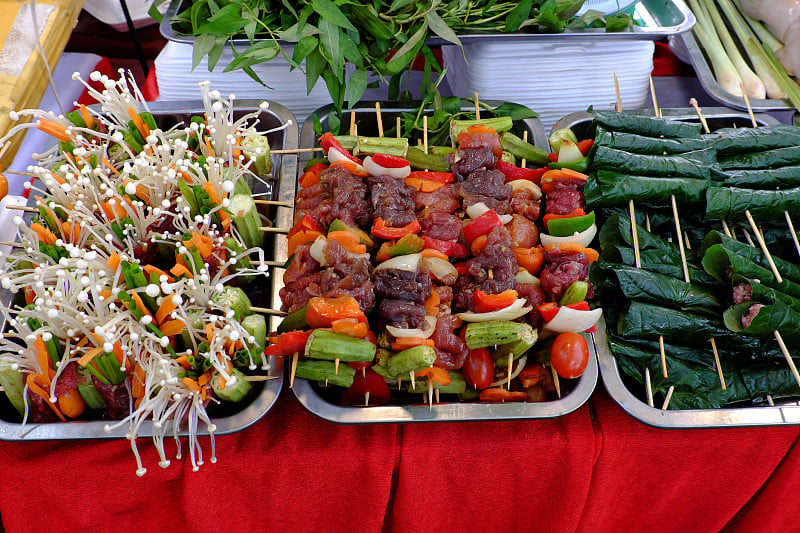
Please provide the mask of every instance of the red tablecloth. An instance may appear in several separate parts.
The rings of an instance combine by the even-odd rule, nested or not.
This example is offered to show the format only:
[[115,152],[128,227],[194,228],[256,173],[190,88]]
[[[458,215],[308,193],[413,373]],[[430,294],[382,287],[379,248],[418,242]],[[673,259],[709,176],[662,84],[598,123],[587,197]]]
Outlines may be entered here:
[[[649,531],[792,531],[800,521],[800,511],[793,500],[800,483],[800,451],[797,447],[798,427],[703,430],[661,430],[644,426],[626,415],[599,389],[588,405],[561,419],[545,421],[352,426],[333,425],[308,414],[289,393],[257,424],[239,433],[217,438],[217,463],[210,464],[210,441],[203,439],[205,464],[195,473],[185,458],[161,470],[153,446],[144,439],[139,443],[148,473],[139,479],[128,441],[93,441],[0,443],[0,511],[6,531],[82,531],[113,526],[116,531],[367,531]],[[168,452],[174,457],[175,445],[167,445]]]

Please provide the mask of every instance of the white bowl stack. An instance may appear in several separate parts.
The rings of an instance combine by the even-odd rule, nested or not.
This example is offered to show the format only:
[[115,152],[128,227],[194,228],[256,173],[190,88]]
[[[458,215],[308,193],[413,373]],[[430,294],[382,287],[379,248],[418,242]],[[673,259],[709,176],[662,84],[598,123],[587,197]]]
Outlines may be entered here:
[[[288,62],[280,56],[269,61],[252,67],[261,80],[270,87],[265,87],[257,83],[241,70],[223,72],[225,68],[234,58],[229,48],[224,51],[213,72],[209,72],[207,58],[203,59],[196,68],[192,71],[192,45],[169,41],[156,59],[155,65],[160,101],[186,100],[197,93],[197,84],[206,80],[211,81],[211,88],[219,91],[224,95],[232,93],[239,99],[273,100],[288,108],[302,124],[308,115],[318,108],[332,102],[325,85],[320,79],[310,94],[307,94],[305,73],[300,69],[290,70]],[[291,49],[286,52],[291,56]]]
[[617,74],[623,109],[643,108],[649,96],[649,79],[653,66],[654,42],[647,40],[628,40],[582,39],[565,36],[561,39],[523,43],[519,41],[485,40],[464,45],[464,53],[455,45],[443,46],[443,61],[449,64],[446,79],[453,94],[467,98],[477,91],[480,99],[503,100],[526,105],[538,113],[545,129],[549,131],[557,120],[569,113],[588,109],[590,105],[597,109],[612,109],[617,101],[613,80],[614,70]]

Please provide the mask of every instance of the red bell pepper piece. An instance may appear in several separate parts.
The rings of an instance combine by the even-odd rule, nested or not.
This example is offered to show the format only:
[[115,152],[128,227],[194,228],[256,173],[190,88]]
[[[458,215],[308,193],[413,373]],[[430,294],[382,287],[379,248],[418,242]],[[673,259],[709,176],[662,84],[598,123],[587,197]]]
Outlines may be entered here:
[[327,155],[331,148],[335,149],[344,155],[350,160],[360,165],[362,164],[362,161],[348,152],[335,138],[332,133],[327,132],[318,139],[321,147],[326,155]]
[[557,154],[554,152],[550,152],[548,155],[548,159],[549,161],[554,163],[558,162],[558,154]]
[[566,218],[570,218],[578,216],[582,216],[586,214],[583,208],[577,208],[568,214],[560,215],[553,214],[551,213],[544,215],[543,220],[546,230],[550,220],[557,219]]
[[322,170],[328,168],[326,164],[321,163],[317,163],[310,168],[300,177],[299,181],[299,185],[303,188],[307,188],[317,184],[320,180],[320,175]]
[[367,393],[369,393],[369,405],[380,405],[388,402],[390,398],[390,392],[388,386],[383,378],[370,368],[366,368],[362,373],[359,368],[354,377],[352,386],[343,391],[340,399],[342,404],[347,405],[363,405],[366,403]]
[[466,131],[462,131],[458,135],[457,143],[460,149],[489,147],[494,155],[499,158],[502,154],[502,148],[499,136],[493,129],[480,125],[474,125],[469,127]]
[[423,238],[425,249],[432,249],[441,252],[450,257],[455,258],[464,258],[468,256],[468,249],[461,244],[456,242],[437,239],[425,236]]
[[497,294],[488,294],[481,290],[474,290],[472,298],[475,311],[479,313],[485,313],[499,310],[507,307],[514,303],[518,297],[517,290],[509,289]]
[[297,233],[303,230],[310,230],[318,232],[322,234],[325,233],[324,228],[307,213],[292,227],[287,235],[287,238],[291,238],[293,236]]
[[373,162],[382,167],[387,168],[403,168],[410,165],[407,160],[399,157],[383,154],[376,154],[372,156]]
[[592,147],[594,143],[594,139],[585,139],[577,143],[578,148],[582,154],[582,155],[587,156]]
[[265,348],[264,354],[267,356],[288,356],[296,353],[303,354],[305,350],[305,346],[311,333],[311,329],[306,331],[290,331],[275,337],[270,337],[271,344]]
[[[559,307],[556,302],[547,302],[537,307],[537,308],[545,322],[550,322],[556,315],[558,313]],[[573,309],[583,311],[589,311],[589,305],[587,301],[582,301],[564,306]]]
[[492,208],[473,220],[462,229],[467,242],[471,245],[476,238],[482,235],[487,235],[496,227],[501,227],[503,225],[497,214]]
[[376,218],[371,231],[372,235],[385,240],[398,239],[412,233],[416,234],[421,230],[421,226],[418,220],[414,220],[405,226],[396,228],[387,226],[382,218]]
[[550,169],[548,167],[544,167],[535,169],[521,168],[504,161],[498,161],[496,164],[496,169],[501,171],[504,174],[506,183],[512,181],[521,179],[531,181],[538,185],[540,184],[542,176]]
[[424,180],[428,180],[446,184],[454,182],[454,175],[449,172],[418,171],[412,171],[409,176],[409,178],[414,178]]
[[545,383],[547,379],[545,374],[545,370],[544,366],[536,362],[531,362],[526,365],[518,375],[523,388],[527,388],[539,383]]
[[455,263],[454,265],[460,277],[466,274],[468,270],[468,263],[466,262],[462,262],[458,263]]
[[525,401],[527,398],[527,393],[523,391],[509,391],[504,388],[490,388],[482,391],[480,395],[481,401],[496,403],[504,402]]

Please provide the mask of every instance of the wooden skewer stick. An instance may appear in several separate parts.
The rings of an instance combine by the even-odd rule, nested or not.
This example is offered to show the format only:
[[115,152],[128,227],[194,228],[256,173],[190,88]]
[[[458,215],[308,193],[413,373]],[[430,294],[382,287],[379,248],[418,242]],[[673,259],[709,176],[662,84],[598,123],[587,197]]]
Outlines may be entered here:
[[778,283],[782,283],[783,280],[778,270],[768,249],[763,237],[754,220],[749,210],[745,210],[745,215],[753,231],[761,249],[767,259],[767,260]]
[[711,337],[710,342],[711,342],[712,350],[714,357],[715,363],[721,384],[722,390],[727,390],[727,388],[723,372],[721,366],[721,364],[716,344],[714,337]]
[[355,117],[356,115],[354,110],[351,110],[350,117],[349,135],[351,136],[355,136],[356,126]]
[[729,237],[732,238],[732,234],[730,229],[728,225],[725,220],[722,220],[722,224],[724,233]]
[[634,203],[633,199],[629,199],[629,209],[631,224],[631,234],[633,243],[634,251],[635,265],[637,269],[641,268],[641,261],[639,249],[638,238],[637,226],[635,214],[635,210]]
[[288,228],[284,228],[268,226],[262,226],[261,228],[260,226],[260,231],[270,233],[281,233],[286,234],[290,231],[289,230]]
[[476,120],[480,120],[480,111],[479,102],[478,91],[474,92],[474,98],[475,112]]
[[375,106],[377,122],[379,137],[384,137],[384,132],[382,118],[380,103],[376,102]]
[[655,114],[656,118],[663,118],[657,102],[656,93],[654,87],[652,75],[649,78],[649,82],[652,100]]
[[798,373],[798,370],[787,348],[779,331],[775,330],[774,332],[774,336],[786,360],[795,379],[800,387],[800,373]]
[[800,254],[800,242],[798,241],[798,237],[796,232],[791,218],[788,212],[785,209],[784,214],[788,226],[793,241],[799,256]]
[[402,124],[400,116],[396,116],[396,136],[397,138],[401,138],[401,124]]
[[6,208],[9,210],[17,210],[25,212],[35,213],[39,212],[37,208],[36,207],[18,206],[10,206]]
[[265,200],[255,199],[253,203],[264,205],[271,205],[285,207],[294,207],[292,202],[283,201],[269,200]]
[[367,391],[365,393],[365,406],[369,407],[369,401],[370,393],[371,392]]
[[614,69],[613,73],[613,77],[616,96],[616,102],[615,109],[618,113],[622,111],[622,107],[620,91],[617,75],[615,69]]
[[428,392],[429,408],[432,412],[433,398],[434,394],[433,393],[433,382],[429,377],[427,381]]
[[745,92],[744,84],[740,82],[740,85],[745,103],[751,122],[753,128],[757,128],[758,124],[756,120],[750,103],[749,98],[746,91]]
[[769,406],[774,407],[775,405],[772,397],[768,394],[766,397],[767,401]]
[[269,154],[278,155],[290,155],[302,153],[314,152],[323,151],[323,148],[319,147],[314,147],[310,148],[305,148],[287,149],[271,150]]
[[559,399],[562,397],[560,384],[560,380],[558,374],[551,364],[551,371],[554,383],[555,388]]
[[22,176],[29,177],[34,177],[32,178],[38,177],[38,175],[30,172],[23,172],[11,170],[5,170],[4,173],[9,174]]
[[435,397],[435,401],[437,404],[440,403],[440,391],[438,388],[434,390]]
[[286,316],[287,314],[286,312],[278,310],[253,306],[249,309],[254,312],[271,315],[282,316]]
[[416,385],[415,384],[415,374],[414,370],[410,370],[409,373],[410,374],[411,386],[412,389],[415,389]]
[[650,407],[654,407],[654,403],[649,368],[645,368],[645,385],[647,401]]
[[362,377],[366,378],[366,367],[362,367],[361,369],[362,373]]
[[513,362],[514,356],[513,352],[510,352],[508,358],[508,371],[507,390],[511,390],[510,389],[512,378]]
[[689,102],[695,110],[698,116],[703,127],[705,133],[710,133],[710,129],[708,125],[707,121],[703,114],[701,109],[698,104],[697,100],[695,98],[691,98]]
[[398,387],[398,391],[401,390],[402,386],[402,378],[398,377],[397,379]]
[[428,120],[426,114],[423,118],[423,150],[425,154],[428,154],[429,149],[428,140]]
[[268,381],[272,380],[277,379],[277,376],[245,376],[245,381],[250,382],[259,382]]
[[8,246],[14,248],[26,248],[23,244],[15,242],[0,242],[0,246]]
[[[523,133],[523,141],[526,142],[527,142],[528,138],[528,133],[527,128]],[[524,157],[521,161],[520,167],[523,168],[525,168],[527,162],[525,158]]]
[[286,263],[287,262],[283,261],[263,260],[264,261],[254,261],[252,262],[261,265],[272,266],[276,266],[283,267]]
[[338,371],[340,362],[340,358],[336,357],[334,361],[335,367],[335,374],[338,375]]
[[683,241],[683,233],[681,229],[679,217],[678,216],[676,200],[674,195],[671,195],[671,203],[676,229],[678,245],[681,257],[684,276],[684,280],[686,283],[690,283],[690,279],[688,270],[688,266],[686,258],[686,254]]
[[299,353],[295,352],[292,357],[291,366],[290,377],[290,381],[289,388],[292,388],[296,372],[297,365],[299,357]]
[[675,388],[672,384],[669,388],[665,398],[665,400],[663,404],[661,409],[663,410],[667,410],[670,401]]
[[662,368],[662,372],[664,379],[668,379],[668,373],[666,363],[666,358],[664,342],[663,335],[659,335],[659,345],[661,360]]

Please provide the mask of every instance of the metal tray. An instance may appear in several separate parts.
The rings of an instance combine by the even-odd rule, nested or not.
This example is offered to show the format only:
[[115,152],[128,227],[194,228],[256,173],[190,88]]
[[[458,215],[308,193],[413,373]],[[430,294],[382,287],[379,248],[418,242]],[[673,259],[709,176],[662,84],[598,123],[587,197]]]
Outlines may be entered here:
[[[60,422],[22,425],[16,412],[4,395],[0,399],[0,440],[17,441],[125,438],[129,427],[125,426],[109,433],[104,430],[107,420],[77,420],[64,423]],[[269,374],[278,378],[254,384],[257,388],[251,401],[244,405],[213,410],[215,406],[209,406],[209,413],[216,426],[215,435],[230,434],[244,429],[262,418],[274,404],[282,389],[284,378],[282,358],[272,358]],[[260,129],[269,130],[291,120],[290,124],[286,129],[269,134],[271,149],[293,149],[297,147],[298,129],[295,117],[282,105],[270,102],[269,108],[259,115]],[[182,121],[187,121],[193,115],[202,115],[204,111],[201,101],[159,102],[148,104],[158,125],[170,126]],[[296,156],[273,155],[273,175],[279,177],[273,186],[272,197],[281,197],[288,188],[293,190],[297,167]],[[272,272],[269,286],[255,287],[252,296],[258,302],[260,291],[262,300],[269,298],[272,307],[280,304],[277,294],[279,287],[277,282],[283,277]],[[258,110],[260,101],[243,100],[236,102],[234,113],[235,117]],[[282,244],[285,257],[285,238],[266,242],[265,249],[272,245],[276,257]],[[152,422],[148,421],[140,426],[138,437],[152,437]],[[289,210],[282,208],[276,212],[264,212],[271,217],[276,217],[279,224]],[[7,306],[12,298],[8,291],[1,291],[0,298],[2,305]],[[197,435],[209,435],[202,423],[198,428]],[[261,192],[267,192],[267,186],[261,185]],[[5,319],[0,325],[0,330],[5,329]],[[256,183],[253,188],[255,193],[260,192]],[[182,436],[188,433],[181,431]]]
[[[435,404],[432,409],[426,404],[385,405],[369,407],[343,407],[327,400],[323,390],[316,385],[302,379],[295,380],[292,390],[303,406],[313,413],[328,421],[347,424],[462,421],[552,418],[567,414],[577,409],[587,401],[596,386],[598,375],[598,367],[594,350],[590,349],[591,353],[586,371],[578,380],[562,380],[563,391],[572,388],[560,400],[536,403],[516,403],[496,404],[461,402]],[[367,135],[376,134],[377,123],[374,102],[364,102],[359,104],[355,110],[360,133]],[[547,138],[540,122],[536,119],[519,121],[514,131],[521,136],[524,130],[528,131],[529,139],[539,147],[548,147]],[[307,148],[318,145],[313,128],[313,117],[302,124],[300,147]],[[397,113],[411,110],[407,108],[381,107],[384,125],[394,124]],[[311,115],[317,115],[325,131],[328,117],[334,106],[329,105]],[[349,124],[349,114],[342,119],[344,131]],[[311,156],[304,152],[300,160],[307,161]],[[486,101],[494,107],[501,102]]]
[[[629,389],[607,342],[605,320],[601,319],[596,326],[594,339],[602,380],[609,394],[620,406],[627,413],[641,422],[660,428],[675,429],[744,426],[763,426],[800,424],[800,402],[771,406],[766,405],[715,409],[665,410],[651,407]],[[750,127],[751,123],[748,114],[724,108],[708,108],[703,110],[712,131],[719,127],[729,127],[735,124],[740,127]],[[591,121],[591,115],[585,112],[569,114],[558,122],[555,128],[572,127],[580,139]],[[662,109],[663,116],[678,120],[697,121],[697,117],[693,109]],[[757,114],[756,119],[761,125],[778,124],[774,117],[764,114]],[[643,110],[630,113],[653,116],[652,110]]]
[[[737,96],[723,89],[716,80],[702,48],[697,41],[692,32],[686,32],[677,36],[670,42],[677,47],[683,46],[702,86],[711,97],[720,102],[735,109],[747,110],[747,106],[743,97]],[[768,111],[791,110],[795,107],[786,99],[749,99],[753,111]]]
[[[633,7],[634,19],[641,25],[628,32],[607,32],[602,29],[568,30],[563,33],[542,33],[476,34],[463,34],[458,37],[464,44],[489,39],[495,41],[499,39],[522,42],[538,42],[544,40],[572,39],[631,40],[655,40],[689,31],[694,26],[696,19],[683,0],[640,0]],[[194,43],[194,36],[177,33],[171,26],[170,19],[181,11],[185,0],[172,0],[163,18],[159,28],[162,35],[169,40],[181,43]],[[234,45],[246,47],[251,44],[246,38],[233,39]],[[444,44],[448,42],[434,36],[428,43],[438,45]]]

